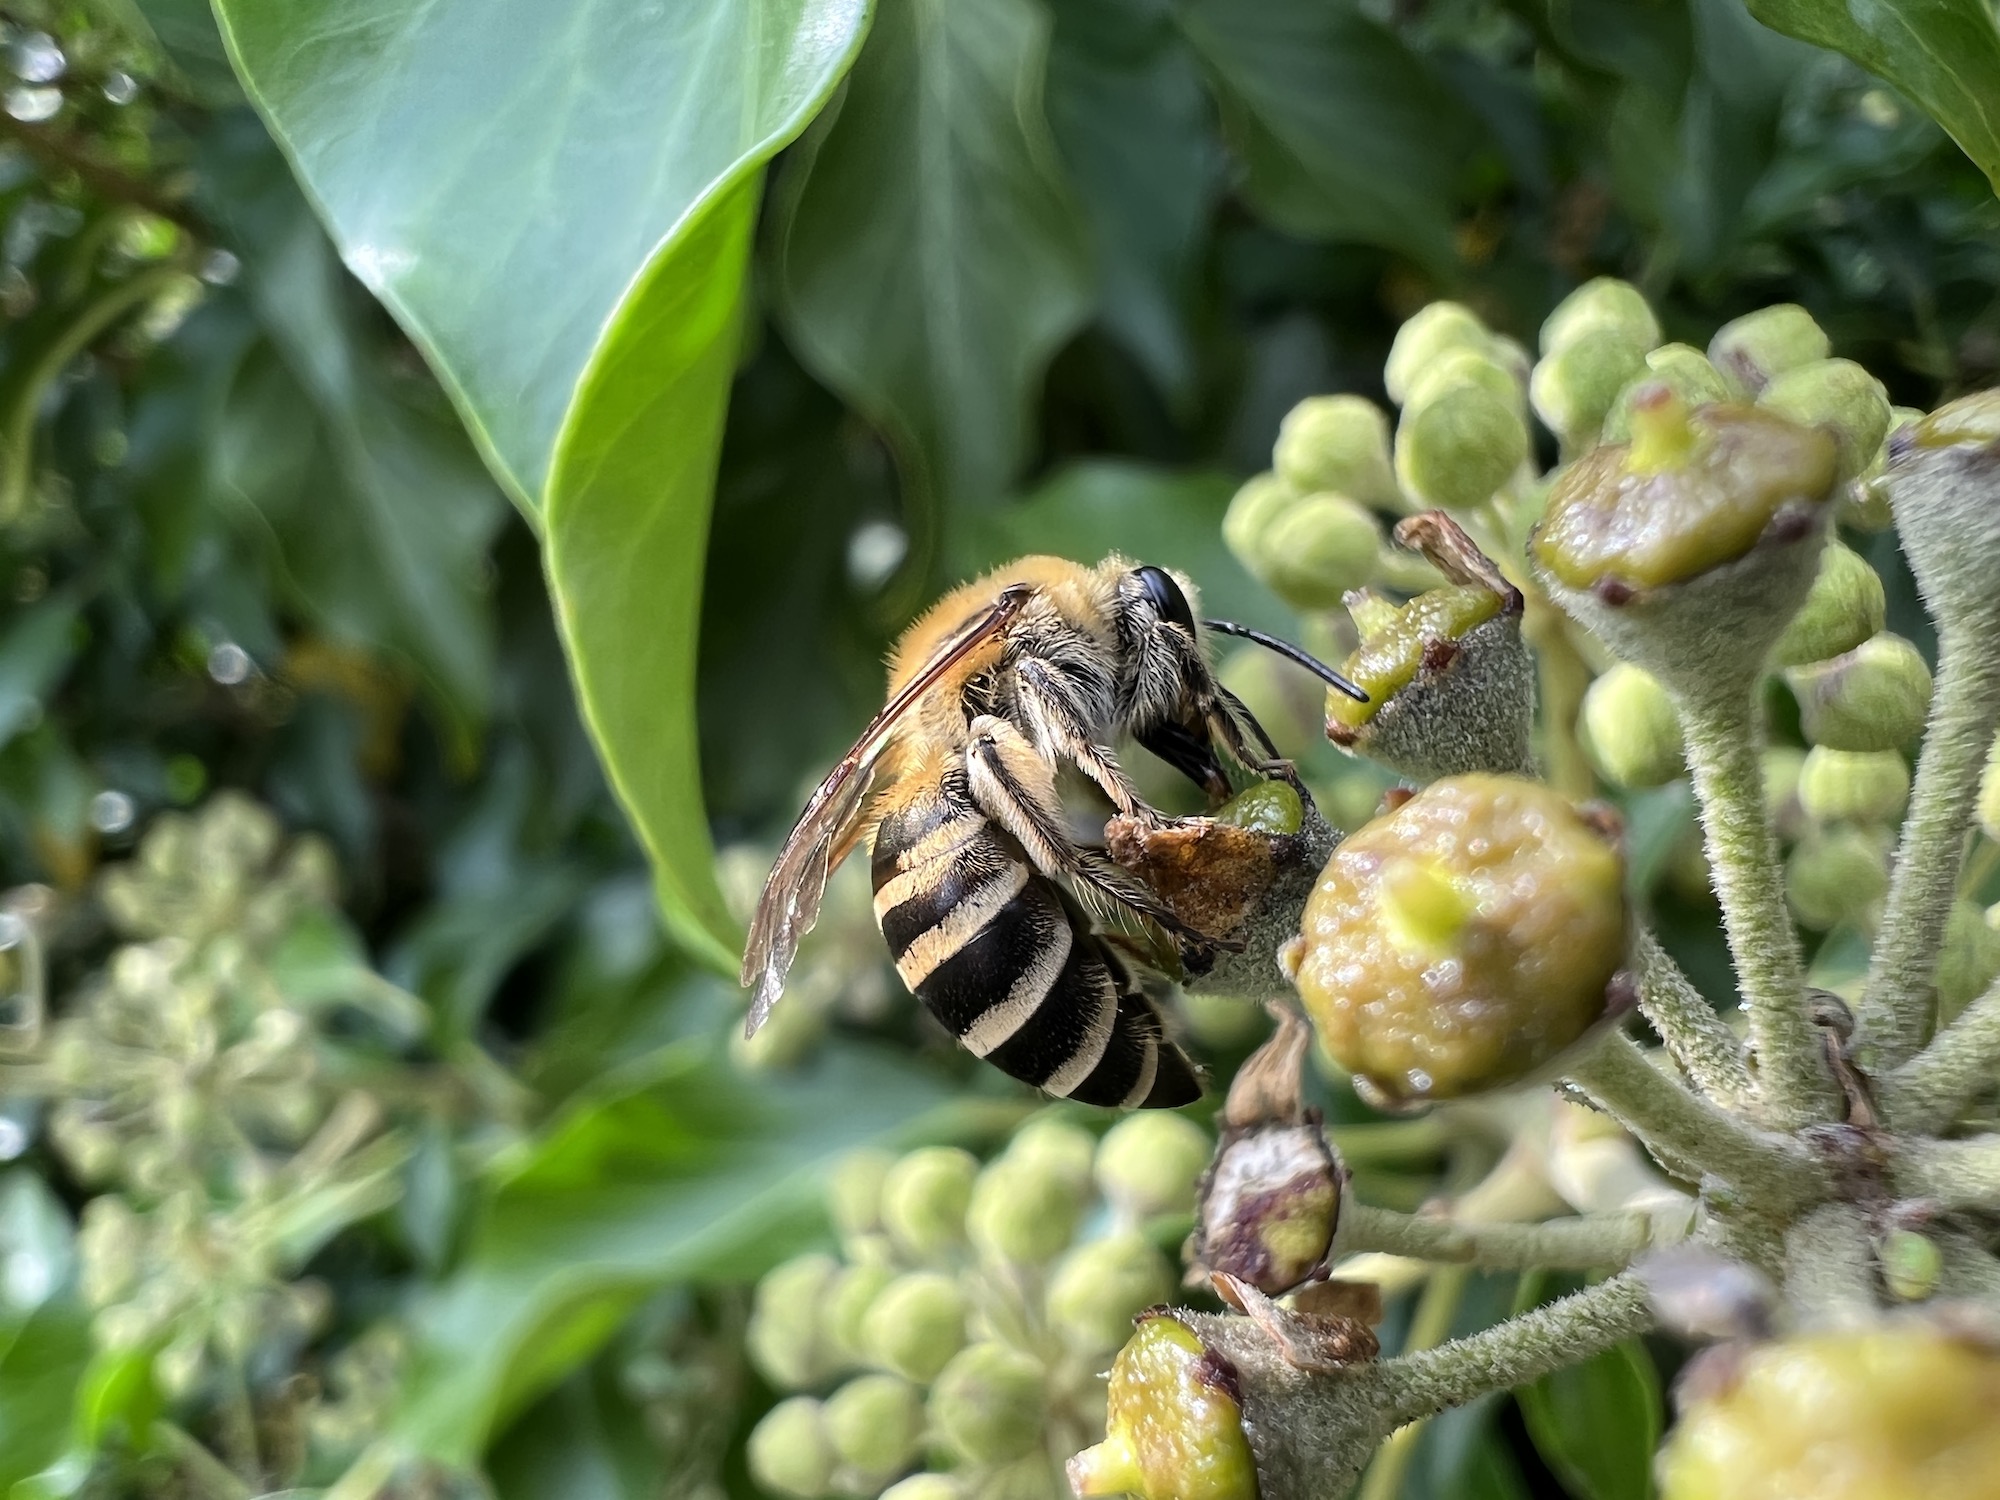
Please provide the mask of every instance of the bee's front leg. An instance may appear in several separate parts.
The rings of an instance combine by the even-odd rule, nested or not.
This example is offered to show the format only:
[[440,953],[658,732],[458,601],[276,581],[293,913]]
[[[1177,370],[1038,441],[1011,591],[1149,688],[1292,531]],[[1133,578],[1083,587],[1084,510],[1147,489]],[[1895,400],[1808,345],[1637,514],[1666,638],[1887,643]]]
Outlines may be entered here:
[[1015,662],[1016,697],[1026,726],[1049,756],[1071,763],[1105,793],[1121,816],[1132,818],[1150,826],[1160,826],[1172,820],[1145,801],[1110,749],[1094,741],[1089,718],[1078,700],[1079,692],[1055,665],[1038,657],[1025,655]]

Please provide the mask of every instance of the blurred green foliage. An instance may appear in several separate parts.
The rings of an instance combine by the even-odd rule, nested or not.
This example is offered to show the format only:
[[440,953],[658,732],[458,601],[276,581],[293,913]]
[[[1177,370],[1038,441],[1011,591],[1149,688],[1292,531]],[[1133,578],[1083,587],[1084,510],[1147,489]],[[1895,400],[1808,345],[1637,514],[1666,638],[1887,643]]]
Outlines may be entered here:
[[[1961,107],[1991,73],[1992,21],[1981,3],[1879,6],[1960,29],[1948,78],[1806,3],[1758,4],[1766,21],[1856,54],[1884,76],[1759,26],[1736,0],[879,0],[694,0],[677,5],[221,0],[219,29],[199,0],[17,0],[5,7],[0,154],[0,862],[10,994],[0,1018],[0,1299],[0,1485],[13,1494],[235,1495],[348,1480],[358,1494],[749,1494],[740,1440],[772,1398],[740,1353],[750,1279],[824,1233],[817,1188],[829,1160],[865,1140],[993,1140],[1023,1102],[988,1070],[968,1071],[883,985],[864,931],[800,1069],[731,1049],[735,920],[714,875],[713,845],[767,847],[880,698],[880,653],[912,611],[952,579],[1030,549],[1092,559],[1114,548],[1187,569],[1231,615],[1276,626],[1290,618],[1226,553],[1216,526],[1237,477],[1265,466],[1279,416],[1311,392],[1379,390],[1390,335],[1416,306],[1450,295],[1523,341],[1572,285],[1606,271],[1635,280],[1679,339],[1757,305],[1796,300],[1903,402],[1924,406],[2000,371],[2000,214],[1983,173],[1995,155]],[[167,1211],[158,1189],[94,1175],[64,1153],[37,1039],[81,1017],[118,971],[114,886],[176,809],[215,806],[235,790],[330,849],[340,885],[272,962],[264,1008],[331,1019],[326,1066],[368,1113],[369,1191],[257,1273],[303,1310],[289,1340],[225,1341],[206,1365],[107,1335],[79,1269],[78,1224]],[[1405,1493],[1521,1490],[1488,1414],[1435,1425]],[[249,1131],[201,1181],[196,1227],[293,1167],[307,1143]],[[1635,859],[1665,866],[1690,813],[1672,788],[1632,812]],[[1719,972],[1708,912],[1694,900],[1667,929],[1699,978]],[[1883,552],[1893,628],[1926,640],[1906,578]],[[1330,774],[1309,705],[1284,744]]]

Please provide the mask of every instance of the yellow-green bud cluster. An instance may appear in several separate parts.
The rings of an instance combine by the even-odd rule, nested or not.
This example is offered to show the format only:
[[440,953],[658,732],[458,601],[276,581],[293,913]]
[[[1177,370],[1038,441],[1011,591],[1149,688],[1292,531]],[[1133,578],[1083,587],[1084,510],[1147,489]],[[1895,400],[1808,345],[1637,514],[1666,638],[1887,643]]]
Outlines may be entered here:
[[1594,445],[1624,390],[1648,371],[1647,356],[1661,344],[1659,323],[1641,294],[1626,282],[1601,277],[1583,285],[1563,300],[1545,322],[1540,335],[1541,356],[1532,373],[1530,391],[1536,414],[1561,439],[1567,452],[1580,452]]
[[1395,339],[1384,375],[1389,394],[1402,407],[1395,436],[1394,469],[1404,491],[1423,506],[1465,511],[1483,505],[1519,473],[1531,453],[1518,349],[1486,328],[1470,310],[1453,303],[1435,303],[1405,323]]
[[827,1193],[841,1253],[802,1255],[770,1271],[757,1288],[746,1345],[760,1374],[789,1396],[759,1422],[746,1454],[755,1479],[775,1497],[888,1496],[894,1500],[1060,1492],[1044,1434],[1101,1430],[1101,1370],[1132,1332],[1135,1316],[1173,1294],[1176,1272],[1163,1248],[1184,1234],[1210,1146],[1209,1136],[1189,1120],[1165,1113],[1133,1113],[1099,1138],[1058,1110],[1023,1123],[1001,1153],[986,1163],[954,1147],[925,1147],[898,1158],[858,1152],[833,1172]]
[[1884,632],[1870,637],[1852,650],[1824,660],[1786,669],[1785,677],[1799,703],[1802,732],[1811,743],[1841,750],[1895,750],[1911,744],[1921,734],[1929,708],[1932,686],[1930,669],[1915,645],[1900,636]]

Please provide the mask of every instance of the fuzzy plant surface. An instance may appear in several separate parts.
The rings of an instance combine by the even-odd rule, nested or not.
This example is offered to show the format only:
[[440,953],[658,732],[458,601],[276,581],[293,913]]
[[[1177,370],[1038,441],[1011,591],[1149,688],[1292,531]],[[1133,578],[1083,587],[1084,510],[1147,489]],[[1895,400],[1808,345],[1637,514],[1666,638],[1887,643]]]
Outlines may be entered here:
[[[1992,1418],[2000,1349],[2000,909],[1979,906],[2000,850],[2000,395],[1968,395],[1930,413],[1902,410],[1796,306],[1769,307],[1718,328],[1705,349],[1670,342],[1633,286],[1599,279],[1555,309],[1532,356],[1456,304],[1433,304],[1404,324],[1385,371],[1396,420],[1351,395],[1309,399],[1284,422],[1271,471],[1243,487],[1224,527],[1230,546],[1372,690],[1371,704],[1328,703],[1328,737],[1402,778],[1281,918],[1262,914],[1296,1015],[1237,1075],[1200,1205],[1197,1268],[1221,1300],[1154,1310],[1112,1366],[1106,1438],[1069,1467],[1078,1494],[1313,1500],[1397,1494],[1420,1425],[1444,1411],[1600,1363],[1647,1333],[1698,1342],[1655,1471],[1667,1499],[1996,1493],[2000,1478]],[[1366,1201],[1300,1091],[1306,1026],[1323,1066],[1382,1108],[1451,1116],[1469,1101],[1512,1101],[1516,1143],[1476,1185],[1406,1212]],[[1632,843],[1647,798],[1685,778],[1701,842],[1680,858],[1718,902],[1733,983],[1698,989],[1658,936]],[[1574,1290],[1452,1339],[1449,1301],[1466,1271],[1569,1272]],[[1936,658],[1884,627],[1889,528],[1936,631]],[[1422,1291],[1397,1352],[1378,1353],[1371,1284]],[[1591,1139],[1626,1156],[1555,1151],[1539,1098],[1594,1123]],[[1540,470],[1535,421],[1553,437],[1558,463]]]

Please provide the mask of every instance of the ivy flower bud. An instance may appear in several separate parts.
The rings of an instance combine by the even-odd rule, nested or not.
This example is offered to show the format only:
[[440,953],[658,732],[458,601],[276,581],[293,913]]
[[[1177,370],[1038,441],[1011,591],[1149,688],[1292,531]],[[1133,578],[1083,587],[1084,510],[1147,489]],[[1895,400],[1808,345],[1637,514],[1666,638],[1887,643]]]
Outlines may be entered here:
[[1895,751],[1845,751],[1816,745],[1804,759],[1796,791],[1802,808],[1810,817],[1822,822],[1847,821],[1880,825],[1892,824],[1901,814],[1910,796],[1910,772],[1902,755]]
[[987,1165],[976,1182],[966,1220],[972,1244],[986,1257],[1019,1265],[1039,1265],[1054,1257],[1072,1240],[1084,1197],[1068,1174],[1041,1162],[1008,1154]]
[[1801,925],[1816,931],[1828,931],[1850,922],[1870,922],[1888,889],[1887,848],[1878,831],[1842,826],[1807,835],[1794,849],[1786,865],[1786,893],[1790,907]]
[[1531,450],[1515,379],[1485,354],[1461,349],[1427,369],[1408,394],[1396,432],[1394,455],[1396,472],[1404,491],[1427,506],[1467,510],[1485,503],[1518,472]]
[[1391,401],[1402,406],[1419,378],[1447,354],[1459,350],[1469,350],[1491,356],[1495,337],[1479,318],[1460,303],[1440,301],[1427,305],[1398,328],[1384,370],[1384,387]]
[[1271,1296],[1280,1295],[1305,1282],[1324,1266],[1339,1219],[1344,1177],[1341,1165],[1315,1121],[1271,1121],[1227,1132],[1200,1187],[1196,1231],[1190,1250],[1194,1263],[1207,1271],[1227,1273]]
[[1900,748],[1916,739],[1924,727],[1932,691],[1931,673],[1921,654],[1907,639],[1883,632],[1838,657],[1785,670],[1784,676],[1799,703],[1802,731],[1811,743],[1847,750],[1880,750]]
[[830,1492],[836,1457],[825,1429],[821,1402],[808,1397],[796,1396],[778,1403],[758,1422],[747,1440],[746,1455],[752,1477],[766,1492],[796,1500],[819,1500]]
[[1646,372],[1645,351],[1614,327],[1588,329],[1574,340],[1550,350],[1535,366],[1530,383],[1530,399],[1538,418],[1561,439],[1566,451],[1576,452],[1593,446],[1620,396],[1635,379]]
[[1336,608],[1343,594],[1365,583],[1374,570],[1383,541],[1380,522],[1363,506],[1342,494],[1322,493],[1305,496],[1278,512],[1263,528],[1246,562],[1250,571],[1289,604],[1303,612]]
[[1025,1122],[1010,1140],[1006,1153],[1009,1158],[1030,1162],[1058,1176],[1080,1199],[1088,1194],[1100,1142],[1091,1132],[1056,1115],[1042,1114]]
[[1207,1350],[1198,1336],[1170,1314],[1163,1313],[1144,1320],[1112,1365],[1105,1441],[1071,1458],[1067,1476],[1078,1497],[1138,1496],[1142,1500],[1254,1500],[1258,1493],[1255,1463],[1244,1429],[1237,1377],[1228,1360]]
[[1981,829],[1989,839],[2000,842],[2000,738],[1996,738],[1989,750],[1986,764],[1982,776],[1976,807],[1976,815]]
[[1955,902],[1946,929],[1939,956],[1936,984],[1939,1023],[1948,1024],[1974,999],[1983,993],[2000,974],[2000,934],[1987,922],[1985,912],[1969,899]]
[[1266,472],[1246,480],[1233,497],[1222,521],[1222,535],[1229,550],[1246,569],[1255,572],[1264,534],[1279,515],[1299,499],[1299,494],[1275,474]]
[[1912,1319],[1869,1328],[1798,1336],[1744,1350],[1724,1379],[1687,1402],[1658,1459],[1661,1500],[1884,1500],[1948,1494],[1968,1497],[2000,1493],[2000,1363],[1993,1350]]
[[1622,389],[1604,421],[1603,440],[1617,442],[1628,441],[1631,435],[1631,417],[1634,400],[1650,385],[1665,385],[1689,408],[1734,399],[1739,393],[1701,351],[1685,344],[1671,343],[1652,350],[1644,358],[1645,369]]
[[873,1374],[850,1380],[825,1401],[822,1415],[823,1429],[840,1466],[841,1489],[873,1493],[907,1469],[916,1458],[923,1434],[924,1414],[923,1402],[914,1385],[893,1375]]
[[1048,1324],[1072,1351],[1090,1354],[1107,1354],[1119,1348],[1131,1334],[1134,1318],[1145,1309],[1165,1300],[1174,1292],[1175,1273],[1160,1250],[1141,1235],[1128,1233],[1086,1243],[1067,1252],[1054,1268],[1045,1299]]
[[1821,552],[1817,573],[1804,603],[1785,630],[1773,652],[1774,664],[1784,667],[1824,660],[1855,648],[1883,629],[1886,611],[1885,591],[1877,573],[1858,553],[1830,538]]
[[1932,617],[1949,628],[1989,634],[2000,629],[2000,589],[1994,586],[1993,559],[2000,554],[2000,391],[1987,391],[1955,400],[1899,432],[1892,448],[1887,477],[1898,536]]
[[845,1238],[857,1238],[878,1232],[882,1227],[880,1215],[884,1184],[896,1160],[886,1152],[863,1150],[848,1154],[834,1169],[828,1188],[828,1209],[835,1228]]
[[1663,785],[1682,774],[1684,747],[1679,718],[1672,701],[1658,681],[1642,669],[1620,662],[1595,679],[1583,698],[1579,721],[1591,762],[1606,781],[1621,788],[1634,789]]
[[754,1364],[771,1383],[781,1389],[795,1389],[816,1383],[827,1370],[827,1353],[821,1338],[820,1319],[823,1300],[840,1268],[830,1256],[809,1253],[787,1261],[766,1274],[757,1285],[750,1322],[746,1334],[746,1346]]
[[963,1240],[966,1213],[980,1165],[969,1153],[955,1148],[933,1147],[914,1151],[897,1162],[884,1177],[881,1198],[881,1219],[893,1239],[910,1253],[920,1258],[936,1254]]
[[1350,395],[1311,396],[1294,407],[1281,422],[1273,453],[1273,466],[1278,478],[1300,495],[1332,491],[1379,509],[1395,509],[1401,500],[1391,463],[1389,427],[1386,415],[1366,398]]
[[824,1321],[820,1332],[824,1347],[845,1364],[858,1364],[869,1358],[864,1333],[867,1316],[877,1298],[897,1277],[893,1267],[877,1262],[864,1262],[844,1267],[832,1278],[823,1307]]
[[1890,428],[1891,411],[1884,386],[1858,364],[1845,359],[1826,359],[1794,367],[1772,378],[1757,398],[1759,407],[1780,413],[1803,426],[1827,430],[1839,445],[1839,478],[1843,483],[1859,476],[1872,462]]
[[1574,1044],[1607,1011],[1607,987],[1625,959],[1628,938],[1621,856],[1614,839],[1550,788],[1522,778],[1472,775],[1441,779],[1337,846],[1306,906],[1301,937],[1290,951],[1296,984],[1323,1043],[1337,1061],[1388,1099],[1409,1102],[1453,1097],[1517,1083]]
[[1942,1275],[1943,1267],[1942,1255],[1935,1241],[1910,1229],[1899,1228],[1888,1231],[1878,1249],[1878,1259],[1886,1289],[1899,1301],[1922,1301],[1935,1293]]
[[1742,316],[1723,325],[1711,339],[1707,355],[1715,367],[1753,396],[1762,392],[1771,380],[1791,369],[1827,359],[1832,351],[1829,338],[1804,309],[1795,304],[1777,304]]
[[1572,344],[1590,334],[1610,332],[1644,352],[1658,346],[1662,334],[1657,318],[1641,292],[1629,283],[1612,277],[1597,277],[1585,283],[1568,294],[1549,315],[1540,329],[1539,344],[1544,354]]
[[950,1475],[938,1473],[919,1473],[907,1477],[882,1492],[878,1500],[967,1500],[967,1492],[957,1479]]
[[1003,1344],[985,1341],[962,1350],[936,1377],[927,1406],[932,1426],[944,1443],[964,1461],[979,1464],[1001,1463],[1031,1453],[1041,1441],[1044,1418],[1045,1390],[1043,1369],[1033,1358]]
[[881,1367],[915,1382],[929,1382],[964,1345],[966,1309],[965,1295],[954,1278],[938,1272],[917,1271],[896,1278],[875,1296],[861,1322],[859,1343],[869,1359]]
[[1212,1145],[1205,1131],[1183,1116],[1165,1112],[1134,1113],[1109,1129],[1098,1147],[1095,1168],[1096,1181],[1105,1198],[1126,1218],[1136,1222],[1159,1215],[1185,1213],[1192,1209],[1196,1182],[1208,1162]]
[[1781,838],[1788,843],[1796,840],[1804,830],[1804,813],[1798,802],[1796,792],[1806,753],[1792,746],[1778,745],[1766,749],[1762,756],[1766,811]]

